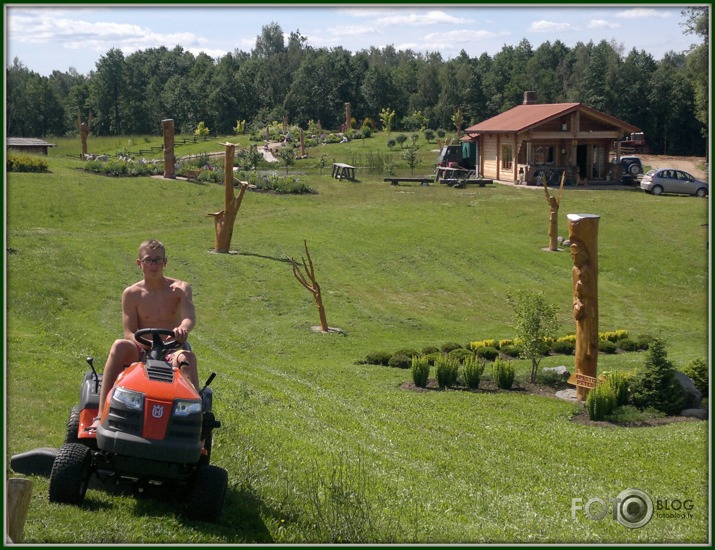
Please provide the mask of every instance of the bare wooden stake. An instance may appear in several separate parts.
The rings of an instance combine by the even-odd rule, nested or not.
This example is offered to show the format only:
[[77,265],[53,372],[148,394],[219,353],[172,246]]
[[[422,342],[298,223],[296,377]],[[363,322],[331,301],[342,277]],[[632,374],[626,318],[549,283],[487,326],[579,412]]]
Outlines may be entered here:
[[224,143],[226,150],[224,168],[225,208],[221,211],[207,214],[214,217],[216,234],[215,247],[215,252],[220,253],[229,253],[236,216],[241,205],[245,192],[249,185],[248,182],[242,181],[240,183],[241,187],[237,196],[234,196],[233,183],[234,179],[233,174],[233,161],[235,150],[235,145],[230,143]]
[[307,258],[302,257],[302,266],[305,271],[305,275],[298,264],[293,258],[289,257],[288,258],[292,265],[293,273],[296,279],[307,289],[312,293],[316,301],[320,319],[321,330],[324,332],[329,332],[326,316],[325,309],[323,305],[320,286],[316,279],[314,266],[307,245],[307,241],[304,239],[304,246]]
[[24,536],[24,526],[32,494],[33,484],[30,480],[23,478],[9,478],[7,488],[7,510],[8,532],[7,534],[13,543],[22,543]]

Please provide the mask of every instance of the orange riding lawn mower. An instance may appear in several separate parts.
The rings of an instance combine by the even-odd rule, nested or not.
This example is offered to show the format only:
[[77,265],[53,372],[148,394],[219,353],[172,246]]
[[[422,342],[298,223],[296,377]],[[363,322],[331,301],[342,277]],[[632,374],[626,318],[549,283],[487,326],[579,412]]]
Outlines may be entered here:
[[[212,412],[212,390],[208,387],[216,373],[211,374],[203,388],[198,392],[184,375],[164,358],[166,353],[181,346],[173,337],[173,330],[146,328],[135,332],[136,341],[151,347],[144,359],[131,365],[120,374],[107,396],[103,412],[98,410],[102,375],[96,372],[91,358],[86,358],[92,370],[86,372],[80,393],[80,403],[71,410],[64,444],[55,455],[49,478],[49,501],[58,503],[81,504],[93,476],[103,483],[133,486],[140,493],[158,486],[173,492],[180,491],[186,506],[186,515],[195,519],[217,521],[221,513],[227,488],[228,475],[225,469],[210,464],[213,430],[221,426]],[[91,427],[98,414],[102,423],[95,429]]]

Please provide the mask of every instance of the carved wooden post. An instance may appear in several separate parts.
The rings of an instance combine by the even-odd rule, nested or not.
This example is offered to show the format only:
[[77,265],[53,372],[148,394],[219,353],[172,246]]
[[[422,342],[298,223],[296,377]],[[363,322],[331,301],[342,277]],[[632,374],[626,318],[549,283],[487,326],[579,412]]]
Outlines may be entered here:
[[562,174],[558,199],[549,193],[546,178],[543,178],[542,181],[547,200],[549,204],[550,211],[549,222],[549,251],[558,251],[558,213],[566,174],[565,170]]
[[78,109],[78,116],[77,120],[78,130],[80,134],[81,144],[82,150],[81,157],[84,161],[88,152],[87,145],[87,140],[89,132],[91,128],[92,118],[92,114],[90,111],[88,121],[89,122],[85,123],[81,122],[81,115]]
[[300,132],[300,156],[301,158],[305,158],[306,154],[305,155],[304,135],[304,131],[301,127]]
[[321,289],[315,277],[315,270],[307,245],[307,241],[303,240],[307,258],[302,258],[302,265],[310,281],[309,283],[306,277],[302,272],[298,264],[293,258],[289,257],[288,258],[292,265],[294,275],[301,284],[313,294],[317,304],[322,332],[329,332],[329,329],[326,318],[325,309],[322,302]]
[[174,142],[174,119],[166,119],[162,120],[163,140],[164,168],[164,178],[171,179],[175,179],[175,165]]
[[347,132],[351,127],[351,103],[346,101],[345,106],[345,132]]
[[598,345],[598,230],[600,216],[591,214],[568,214],[570,244],[573,263],[572,273],[573,281],[573,313],[576,323],[575,374],[568,381],[577,386],[576,394],[577,400],[584,401],[591,387],[595,386],[597,373]]
[[7,509],[6,509],[8,529],[8,535],[13,543],[19,543],[23,542],[24,534],[24,526],[32,494],[33,485],[32,481],[22,478],[9,478],[7,488]]
[[241,188],[237,196],[234,196],[233,185],[233,160],[235,152],[235,144],[227,143],[223,143],[226,148],[224,168],[225,206],[224,210],[207,215],[214,217],[216,237],[215,244],[215,252],[220,253],[229,253],[235,219],[248,186],[248,182],[240,182]]

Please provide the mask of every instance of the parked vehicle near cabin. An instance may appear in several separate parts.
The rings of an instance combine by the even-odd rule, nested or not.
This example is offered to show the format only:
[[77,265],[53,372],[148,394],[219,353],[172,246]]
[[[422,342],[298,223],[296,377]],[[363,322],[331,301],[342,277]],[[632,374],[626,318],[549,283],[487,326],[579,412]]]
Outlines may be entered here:
[[474,170],[476,166],[476,143],[464,142],[458,145],[448,145],[441,148],[436,165],[443,167],[457,167],[469,170]]
[[699,197],[706,197],[709,193],[709,184],[696,178],[690,174],[681,170],[669,168],[651,170],[645,174],[641,180],[640,188],[646,192],[655,195],[659,195],[664,193],[683,194],[691,195]]

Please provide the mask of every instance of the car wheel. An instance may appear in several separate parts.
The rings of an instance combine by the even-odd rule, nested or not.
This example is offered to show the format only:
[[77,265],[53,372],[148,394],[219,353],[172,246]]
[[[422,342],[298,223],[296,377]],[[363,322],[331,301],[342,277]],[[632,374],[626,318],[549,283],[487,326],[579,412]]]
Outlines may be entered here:
[[91,449],[79,443],[70,443],[62,446],[58,452],[52,467],[49,483],[49,501],[69,504],[80,504],[84,498],[91,474]]
[[632,163],[634,164],[629,165],[628,170],[629,173],[634,177],[641,173],[641,170],[638,164]]
[[658,185],[654,185],[651,190],[651,194],[656,195],[660,195],[663,193],[663,189],[662,186]]
[[698,197],[706,197],[707,195],[707,190],[704,188],[699,188],[696,192],[695,196],[696,195]]

